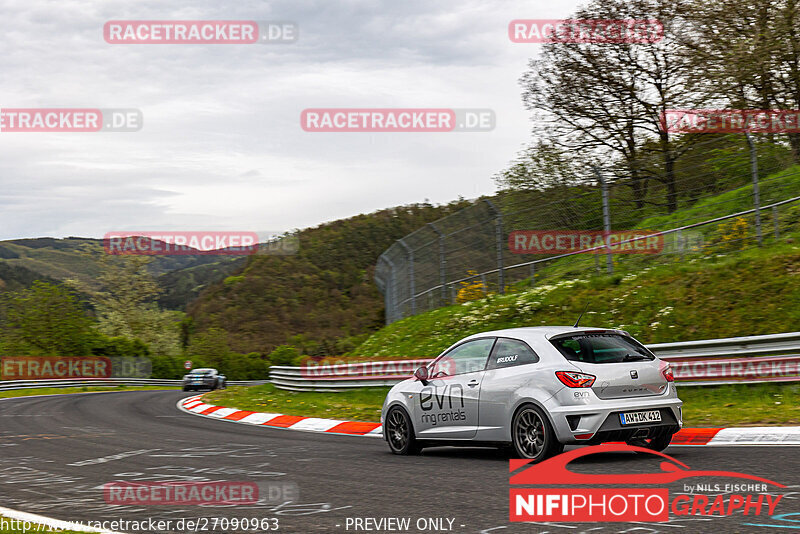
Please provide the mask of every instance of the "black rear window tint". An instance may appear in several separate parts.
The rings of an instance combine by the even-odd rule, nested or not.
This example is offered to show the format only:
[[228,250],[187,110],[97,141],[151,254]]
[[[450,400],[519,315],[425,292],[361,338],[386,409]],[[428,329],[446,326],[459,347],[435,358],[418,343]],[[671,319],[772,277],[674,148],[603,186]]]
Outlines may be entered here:
[[655,356],[647,349],[632,338],[616,334],[577,334],[575,335],[551,339],[551,342],[567,360],[588,363],[617,363],[654,360]]

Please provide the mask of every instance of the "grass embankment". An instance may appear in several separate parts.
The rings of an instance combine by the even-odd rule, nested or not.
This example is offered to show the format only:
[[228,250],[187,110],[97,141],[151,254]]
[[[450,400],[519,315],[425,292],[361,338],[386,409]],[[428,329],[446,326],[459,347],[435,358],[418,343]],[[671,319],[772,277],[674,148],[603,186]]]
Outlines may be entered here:
[[165,386],[148,386],[132,387],[126,386],[90,387],[53,388],[35,388],[18,390],[0,391],[0,399],[7,398],[41,395],[62,394],[68,394],[107,391],[129,391],[156,390],[173,389]]
[[[783,425],[800,425],[800,384],[756,384],[707,387],[679,387],[679,395],[684,402],[684,426],[692,427]],[[389,388],[366,388],[338,393],[292,392],[281,390],[269,384],[249,387],[234,387],[204,395],[203,400],[212,404],[253,411],[357,421],[376,422],[380,420],[380,412],[383,401]]]
[[[496,295],[463,304],[444,307],[399,321],[377,331],[351,352],[349,356],[406,358],[432,356],[467,335],[487,330],[523,326],[572,324],[588,303],[588,309],[582,324],[600,327],[623,327],[645,343],[679,341],[774,333],[800,330],[800,202],[780,207],[778,216],[781,232],[780,239],[772,235],[772,210],[763,212],[764,247],[756,248],[751,216],[739,226],[730,221],[697,228],[691,231],[702,235],[703,248],[690,247],[682,254],[667,246],[663,254],[620,254],[613,256],[615,275],[598,274],[594,268],[595,256],[587,254],[555,260],[537,268],[535,286],[528,280],[512,284],[507,295]],[[670,215],[645,218],[636,227],[651,229],[667,229],[752,208],[753,188],[747,185],[682,208]],[[800,165],[762,179],[761,189],[764,205],[772,199],[787,198],[800,189]]]
[[[752,213],[738,218],[693,228],[681,234],[684,243],[679,246],[676,233],[664,235],[663,251],[659,254],[618,254],[613,256],[614,271],[623,274],[634,272],[666,262],[687,260],[756,246],[755,218]],[[753,208],[753,185],[749,184],[726,192],[700,200],[690,206],[682,207],[671,214],[646,217],[636,223],[614,223],[613,228],[622,230],[633,228],[652,231],[667,230],[748,210]],[[535,277],[538,282],[545,284],[567,279],[595,276],[598,268],[605,272],[605,255],[581,254],[537,264]],[[800,239],[800,202],[781,206],[777,213],[777,221],[773,217],[776,213],[770,209],[762,210],[763,239],[766,246],[772,246],[787,238]],[[774,201],[795,196],[800,189],[800,164],[762,178],[760,185],[762,205],[768,205]],[[528,272],[528,267],[509,271],[511,279]],[[517,261],[527,261],[544,258],[536,255],[523,255],[516,257]],[[780,238],[774,238],[773,225],[777,222],[780,230]],[[514,283],[511,287],[524,287],[530,284],[528,280]],[[508,263],[515,263],[515,258],[511,256]]]
[[352,352],[352,356],[393,358],[432,357],[465,336],[489,330],[526,326],[573,324],[584,307],[589,305],[581,323],[586,326],[623,328],[644,343],[683,341],[786,332],[800,330],[800,246],[791,239],[766,247],[650,266],[640,271],[539,285],[510,294],[489,296],[483,299],[437,309],[401,320],[379,330]]

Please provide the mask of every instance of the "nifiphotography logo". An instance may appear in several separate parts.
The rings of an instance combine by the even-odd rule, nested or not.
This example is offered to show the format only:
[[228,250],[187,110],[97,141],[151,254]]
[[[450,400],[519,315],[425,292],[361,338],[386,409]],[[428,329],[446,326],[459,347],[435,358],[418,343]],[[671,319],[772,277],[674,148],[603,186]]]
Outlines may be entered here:
[[[786,488],[782,484],[760,477],[737,472],[693,470],[685,464],[663,453],[624,444],[604,444],[567,452],[522,470],[531,460],[510,460],[510,485],[515,486],[574,486],[570,487],[519,487],[510,489],[510,521],[623,522],[669,522],[671,512],[675,517],[686,516],[720,517],[740,513],[746,516],[772,516],[783,496],[768,493],[768,486]],[[579,458],[608,452],[639,452],[663,458],[659,472],[627,474],[584,474],[568,470],[568,464]],[[741,483],[683,485],[690,494],[681,493],[670,500],[668,484],[692,477],[719,477],[743,479],[751,482]],[[693,490],[714,489],[726,492],[715,496],[700,494]],[[626,487],[605,487],[622,485]]]

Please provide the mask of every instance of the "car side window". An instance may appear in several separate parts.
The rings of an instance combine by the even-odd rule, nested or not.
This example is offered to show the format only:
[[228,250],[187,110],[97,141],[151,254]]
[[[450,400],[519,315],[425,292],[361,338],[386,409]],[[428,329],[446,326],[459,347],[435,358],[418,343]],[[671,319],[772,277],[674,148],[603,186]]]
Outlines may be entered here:
[[485,369],[486,363],[493,346],[496,338],[483,338],[463,343],[452,349],[437,360],[433,365],[429,373],[430,378],[439,378],[447,376],[452,376],[477,371],[481,371]]
[[496,343],[490,357],[487,369],[499,369],[539,362],[539,357],[524,341],[508,338],[499,338]]

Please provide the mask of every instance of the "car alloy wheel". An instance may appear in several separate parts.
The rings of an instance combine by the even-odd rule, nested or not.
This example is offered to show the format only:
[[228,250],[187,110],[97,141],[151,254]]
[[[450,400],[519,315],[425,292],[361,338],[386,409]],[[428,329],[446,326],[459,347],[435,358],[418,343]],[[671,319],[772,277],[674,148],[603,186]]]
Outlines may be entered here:
[[395,454],[406,455],[419,453],[420,448],[417,446],[410,420],[404,410],[400,408],[392,408],[387,415],[384,431],[386,438],[391,450]]
[[532,459],[538,462],[563,450],[563,445],[558,442],[548,420],[537,407],[529,405],[520,409],[515,416],[512,425],[512,435],[514,450],[517,455],[522,458]]

